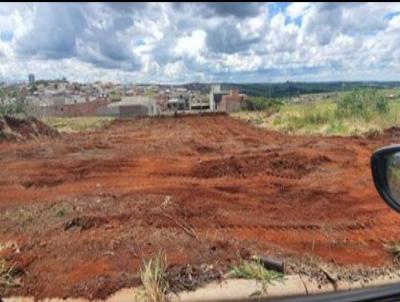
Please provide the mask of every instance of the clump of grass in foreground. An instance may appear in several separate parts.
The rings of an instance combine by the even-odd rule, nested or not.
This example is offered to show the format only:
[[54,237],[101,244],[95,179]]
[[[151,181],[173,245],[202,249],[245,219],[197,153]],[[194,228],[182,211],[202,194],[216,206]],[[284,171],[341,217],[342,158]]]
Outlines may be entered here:
[[237,265],[231,268],[229,275],[234,278],[253,279],[261,281],[265,283],[270,283],[273,281],[278,281],[283,278],[283,274],[270,270],[265,269],[261,262],[257,260],[252,261],[242,261]]
[[11,287],[16,285],[14,281],[12,273],[13,269],[11,266],[11,268],[7,266],[5,261],[3,260],[5,259],[0,259],[0,288],[3,287]]
[[144,294],[147,301],[162,301],[168,301],[167,296],[169,285],[166,276],[167,262],[166,257],[164,253],[160,252],[153,258],[148,261],[144,261],[143,266],[140,272],[141,279],[144,289]]
[[385,245],[385,248],[392,254],[393,258],[393,259],[396,263],[400,263],[400,241],[395,241]]

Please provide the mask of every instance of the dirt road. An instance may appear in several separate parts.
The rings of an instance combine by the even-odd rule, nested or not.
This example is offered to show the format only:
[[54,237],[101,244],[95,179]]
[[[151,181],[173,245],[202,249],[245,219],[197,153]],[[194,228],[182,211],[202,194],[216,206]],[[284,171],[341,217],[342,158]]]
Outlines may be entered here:
[[203,264],[225,265],[255,252],[276,252],[284,256],[308,256],[342,265],[359,264],[370,266],[381,266],[391,263],[391,256],[382,246],[389,240],[400,240],[400,216],[392,212],[380,199],[374,189],[369,168],[369,160],[372,149],[393,142],[400,142],[399,132],[395,129],[380,137],[371,139],[353,138],[331,138],[288,136],[252,127],[227,116],[188,117],[116,121],[102,130],[22,143],[0,143],[0,247],[0,256],[24,271],[21,280],[22,286],[5,290],[4,294],[27,294],[39,297],[51,296],[68,297],[73,296],[104,297],[120,288],[139,284],[138,271],[144,258],[148,258],[161,249],[165,250],[170,264]]

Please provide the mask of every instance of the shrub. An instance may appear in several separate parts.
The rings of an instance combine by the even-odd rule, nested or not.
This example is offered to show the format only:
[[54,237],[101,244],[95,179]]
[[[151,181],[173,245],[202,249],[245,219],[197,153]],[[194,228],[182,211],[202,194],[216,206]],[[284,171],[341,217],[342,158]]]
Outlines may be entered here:
[[373,116],[377,114],[383,114],[389,112],[389,107],[388,102],[381,93],[376,90],[368,89],[356,89],[351,92],[347,94],[338,102],[337,107],[336,114],[338,118],[346,118],[355,117],[363,119],[368,120]]
[[15,101],[11,102],[7,101],[7,98],[5,93],[0,88],[0,115],[9,115],[16,114],[25,113],[27,108],[27,104],[25,103],[24,99],[20,97],[15,100]]
[[283,102],[271,99],[268,99],[260,97],[251,97],[245,100],[244,109],[250,111],[261,111],[270,110],[268,111],[278,112],[281,105],[283,105]]
[[6,115],[21,114],[21,113],[25,114],[26,112],[27,107],[25,103],[24,102],[16,101],[15,102],[6,104],[0,104],[0,115]]
[[389,107],[388,102],[382,95],[378,95],[380,96],[376,99],[376,103],[375,106],[377,111],[381,114],[387,113],[389,111]]

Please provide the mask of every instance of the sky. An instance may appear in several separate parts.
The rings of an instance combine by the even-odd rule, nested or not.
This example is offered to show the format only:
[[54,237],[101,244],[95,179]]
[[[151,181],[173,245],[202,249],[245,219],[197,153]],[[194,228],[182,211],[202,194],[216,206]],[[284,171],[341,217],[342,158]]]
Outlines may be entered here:
[[0,81],[27,81],[28,73],[33,73],[37,79],[53,79],[65,77],[70,81],[91,82],[99,80],[127,83],[151,83],[172,84],[194,82],[244,82],[321,81],[335,81],[374,80],[381,81],[400,80],[400,3],[241,3],[0,3]]

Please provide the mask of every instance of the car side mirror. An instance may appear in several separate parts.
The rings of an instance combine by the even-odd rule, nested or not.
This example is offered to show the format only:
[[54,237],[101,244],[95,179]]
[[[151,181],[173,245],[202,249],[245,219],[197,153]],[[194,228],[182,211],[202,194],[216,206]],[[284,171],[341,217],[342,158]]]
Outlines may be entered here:
[[371,157],[371,166],[372,174],[375,186],[378,192],[382,198],[391,208],[400,213],[400,145],[392,145],[394,146],[389,146],[376,150]]

